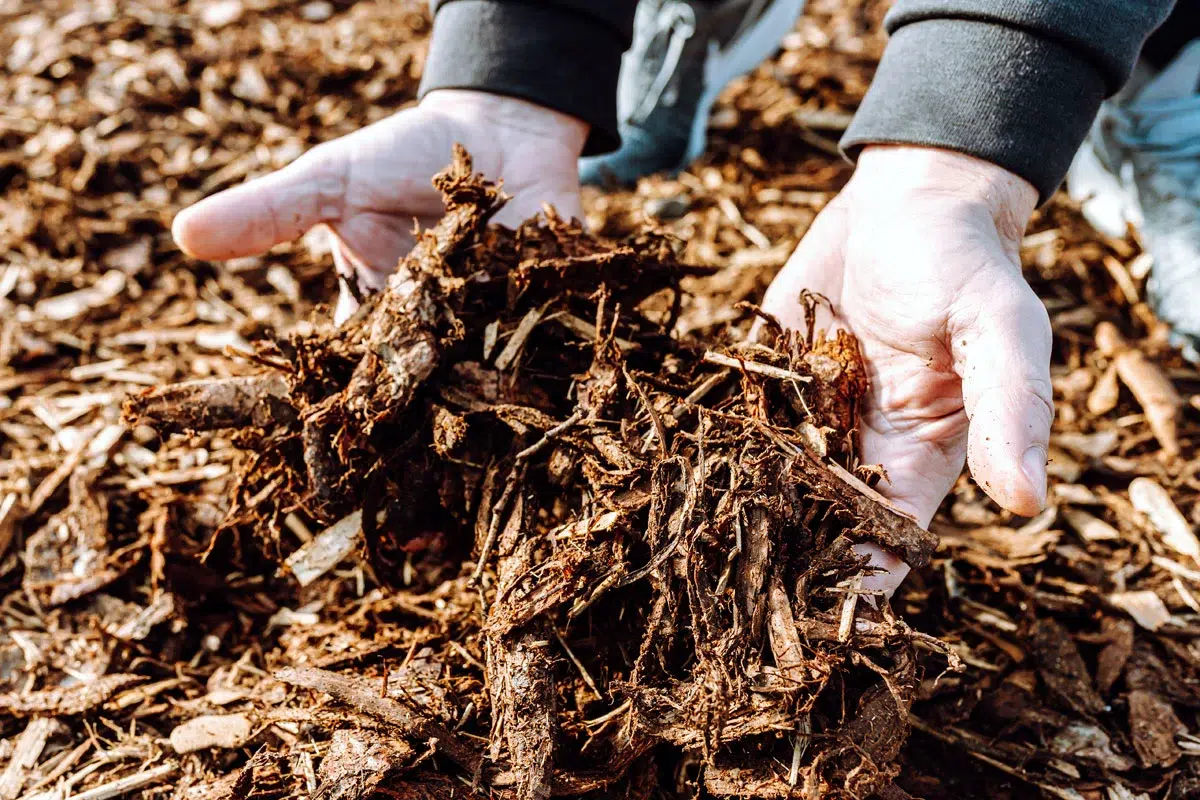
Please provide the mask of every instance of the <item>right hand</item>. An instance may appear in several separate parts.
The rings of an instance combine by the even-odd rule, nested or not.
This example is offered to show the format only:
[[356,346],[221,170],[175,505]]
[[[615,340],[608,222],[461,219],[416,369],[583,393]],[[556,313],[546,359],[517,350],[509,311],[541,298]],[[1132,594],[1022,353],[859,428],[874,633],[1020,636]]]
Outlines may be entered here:
[[513,227],[541,210],[542,203],[550,203],[565,217],[581,217],[577,163],[589,129],[585,122],[520,99],[467,90],[439,90],[429,93],[421,103],[342,138],[319,145],[283,169],[212,196],[180,212],[173,222],[173,234],[180,247],[192,257],[215,260],[260,254],[275,245],[297,238],[322,223],[331,230],[334,260],[343,282],[334,321],[343,322],[357,307],[345,281],[355,281],[365,291],[378,291],[413,244],[414,221],[427,228],[444,212],[441,196],[431,185],[431,177],[450,163],[454,143],[461,143],[473,156],[475,169],[492,178],[501,178],[513,200],[496,216],[496,221]]
[[[1052,335],[1047,310],[1023,278],[1019,253],[1024,230],[1038,199],[1031,184],[996,165],[951,151],[905,146],[873,146],[864,151],[852,180],[819,216],[767,292],[763,305],[787,327],[802,329],[806,321],[797,298],[804,288],[828,297],[839,314],[819,320],[819,325],[848,328],[859,340],[871,384],[862,421],[860,448],[864,462],[882,464],[889,477],[876,488],[925,528],[967,461],[976,480],[998,504],[1019,515],[1035,515],[1045,504],[1047,451],[1053,412],[1050,366]],[[908,571],[902,561],[872,545],[860,546],[883,571],[864,585],[891,593]]]

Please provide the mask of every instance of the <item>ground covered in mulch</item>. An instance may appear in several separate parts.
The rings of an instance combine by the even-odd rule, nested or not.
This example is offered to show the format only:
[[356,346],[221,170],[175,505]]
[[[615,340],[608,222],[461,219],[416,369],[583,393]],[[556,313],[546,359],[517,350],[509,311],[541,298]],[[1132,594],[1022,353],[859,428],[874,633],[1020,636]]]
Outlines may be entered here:
[[[388,289],[337,330],[323,308],[336,290],[322,237],[222,266],[187,262],[166,233],[174,211],[199,197],[285,163],[311,145],[374,120],[413,98],[428,26],[423,3],[247,0],[69,3],[0,2],[4,51],[0,242],[0,799],[144,797],[676,797],[1181,798],[1200,794],[1200,548],[1195,457],[1198,373],[1180,361],[1141,299],[1149,261],[1134,241],[1101,239],[1062,198],[1039,212],[1022,251],[1055,325],[1051,508],[1032,521],[1003,514],[964,477],[926,535],[877,499],[878,472],[854,458],[854,430],[865,381],[853,339],[813,330],[782,333],[752,307],[808,223],[848,175],[832,144],[864,90],[881,48],[882,3],[816,2],[776,59],[730,89],[713,116],[711,154],[677,179],[647,179],[634,192],[587,192],[588,228],[550,216],[510,231],[486,224],[504,198],[459,155],[438,181],[451,214],[423,237]],[[863,589],[854,541],[887,543],[918,568],[888,607]]]

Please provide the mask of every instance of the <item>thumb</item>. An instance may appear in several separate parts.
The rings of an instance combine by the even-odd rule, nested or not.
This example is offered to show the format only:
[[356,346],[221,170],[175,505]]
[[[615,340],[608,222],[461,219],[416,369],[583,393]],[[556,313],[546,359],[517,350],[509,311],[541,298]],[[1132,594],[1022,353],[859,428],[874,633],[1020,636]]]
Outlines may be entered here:
[[342,216],[349,164],[327,145],[321,145],[310,151],[283,169],[204,199],[180,212],[173,221],[172,233],[179,246],[190,256],[211,260],[226,259],[259,254],[277,244],[296,239],[318,223],[335,223]]
[[1050,366],[1052,335],[1047,311],[1012,264],[999,267],[1005,277],[997,282],[991,270],[981,270],[979,274],[987,288],[974,293],[970,311],[963,314],[963,324],[956,326],[953,314],[949,329],[956,370],[961,378],[964,404],[969,421],[967,458],[972,474],[988,494],[1004,508],[1026,517],[1038,513],[1045,504],[1047,451],[1053,412]]

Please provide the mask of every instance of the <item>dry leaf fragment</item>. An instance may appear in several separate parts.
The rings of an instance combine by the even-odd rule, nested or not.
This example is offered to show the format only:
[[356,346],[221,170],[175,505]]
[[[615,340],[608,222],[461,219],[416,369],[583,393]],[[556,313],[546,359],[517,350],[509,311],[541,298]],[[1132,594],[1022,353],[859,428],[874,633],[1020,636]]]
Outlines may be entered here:
[[1144,766],[1150,768],[1171,766],[1180,758],[1182,752],[1175,740],[1176,736],[1187,732],[1186,727],[1179,720],[1170,704],[1152,691],[1137,689],[1130,692],[1128,698],[1130,731],[1132,736],[1134,748]]
[[1129,487],[1129,497],[1134,507],[1148,518],[1154,527],[1161,535],[1164,544],[1179,553],[1200,561],[1200,542],[1192,527],[1174,503],[1165,489],[1153,479],[1140,477],[1133,480]]
[[1049,743],[1050,751],[1061,757],[1072,757],[1090,760],[1110,770],[1125,771],[1136,765],[1133,759],[1114,750],[1111,739],[1098,724],[1079,720],[1072,722],[1057,733]]
[[1127,619],[1106,616],[1102,623],[1103,632],[1109,641],[1097,656],[1096,679],[1097,687],[1102,694],[1107,695],[1123,672],[1133,653],[1135,638],[1135,625]]
[[1053,619],[1042,619],[1034,623],[1029,630],[1027,641],[1038,668],[1039,675],[1052,697],[1065,707],[1079,714],[1090,717],[1103,711],[1106,705],[1095,689],[1085,663],[1075,641],[1064,627]]

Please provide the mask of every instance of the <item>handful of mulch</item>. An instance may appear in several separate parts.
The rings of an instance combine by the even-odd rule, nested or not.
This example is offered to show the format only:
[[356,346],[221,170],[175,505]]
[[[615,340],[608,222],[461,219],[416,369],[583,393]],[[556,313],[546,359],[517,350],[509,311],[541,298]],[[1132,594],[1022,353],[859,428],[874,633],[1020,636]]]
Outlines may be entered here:
[[[876,541],[920,568],[931,556],[934,538],[880,501],[855,463],[855,429],[867,382],[855,340],[846,332],[786,331],[762,314],[763,343],[718,345],[669,335],[685,299],[684,279],[710,271],[678,262],[670,242],[652,233],[612,245],[549,213],[514,230],[487,224],[506,199],[460,152],[434,183],[445,195],[447,213],[402,262],[388,287],[344,326],[278,342],[259,353],[263,374],[154,389],[129,399],[127,416],[163,430],[233,428],[248,454],[224,530],[253,533],[264,551],[307,585],[358,548],[379,578],[450,598],[447,623],[390,675],[365,658],[338,672],[297,664],[276,677],[350,707],[345,713],[313,716],[322,748],[319,797],[463,795],[465,789],[500,796],[650,796],[667,776],[684,776],[717,796],[860,798],[889,793],[917,681],[913,642],[941,645],[912,631],[860,587],[867,568],[853,543]],[[298,551],[287,554],[275,534],[290,514],[329,526]],[[240,791],[253,786],[253,759],[235,781]],[[453,649],[479,658],[439,658]],[[209,550],[230,546],[218,535]]]

